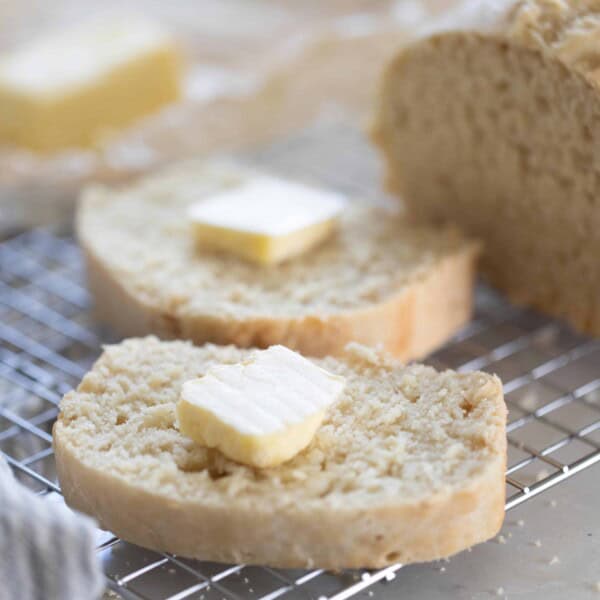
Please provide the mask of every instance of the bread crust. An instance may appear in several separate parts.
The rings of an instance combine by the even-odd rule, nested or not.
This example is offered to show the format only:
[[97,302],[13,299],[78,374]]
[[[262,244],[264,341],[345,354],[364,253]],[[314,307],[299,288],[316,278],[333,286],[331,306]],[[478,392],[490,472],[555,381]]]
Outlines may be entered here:
[[[480,384],[466,392],[467,405],[476,407],[483,401],[487,407],[483,417],[494,420],[480,441],[486,447],[486,458],[475,471],[450,484],[438,486],[436,490],[410,499],[402,495],[363,496],[346,505],[344,496],[313,495],[294,503],[292,492],[269,484],[267,495],[245,497],[243,492],[226,493],[216,497],[210,489],[200,490],[192,496],[177,495],[176,488],[154,488],[140,479],[134,460],[118,471],[101,468],[95,458],[103,452],[94,441],[82,442],[75,429],[83,425],[89,431],[88,410],[92,410],[86,379],[70,399],[68,411],[63,407],[53,430],[57,470],[65,500],[71,507],[98,518],[101,526],[125,540],[153,549],[204,560],[268,565],[285,568],[379,568],[390,564],[427,561],[449,556],[495,535],[501,527],[504,515],[506,452],[504,424],[506,415],[501,383],[497,377],[480,375]],[[156,340],[142,340],[131,349],[137,360],[145,354],[143,344],[156,344]],[[73,409],[84,420],[72,425]],[[99,372],[95,366],[90,374],[97,383]],[[198,485],[213,487],[210,478]],[[97,393],[103,394],[104,384],[98,384]],[[114,364],[111,356],[103,364]],[[178,478],[185,479],[187,473],[179,473]],[[477,455],[477,447],[469,451]]]
[[54,445],[61,489],[69,506],[97,518],[102,528],[114,532],[122,539],[151,549],[204,560],[231,563],[265,564],[280,568],[380,568],[391,564],[421,562],[444,558],[493,537],[501,528],[504,516],[504,493],[505,449],[500,440],[498,456],[482,476],[463,489],[437,495],[415,505],[392,505],[355,509],[295,506],[286,511],[271,512],[267,506],[261,511],[238,506],[232,509],[226,501],[220,506],[203,506],[197,503],[182,503],[130,485],[108,473],[98,471],[82,462],[70,447],[62,443],[58,424]]
[[354,341],[370,346],[377,346],[402,360],[421,358],[442,344],[470,319],[472,311],[474,278],[479,247],[477,243],[465,243],[461,249],[440,259],[431,270],[384,302],[358,309],[320,315],[316,314],[295,318],[262,317],[237,320],[213,315],[183,312],[176,307],[168,311],[148,299],[137,297],[107,268],[88,243],[85,231],[79,227],[79,240],[85,253],[89,287],[95,300],[94,311],[99,320],[110,325],[116,332],[125,337],[153,334],[163,339],[188,339],[199,345],[206,343],[231,344],[241,347],[267,347],[274,344],[283,344],[307,355],[318,357],[341,354],[347,343]]
[[[596,257],[600,249],[600,212],[591,208],[596,192],[573,168],[569,157],[574,156],[575,166],[588,165],[584,171],[592,173],[599,168],[594,158],[585,163],[589,156],[594,157],[599,134],[596,115],[600,110],[600,76],[596,67],[598,55],[594,41],[600,28],[600,3],[596,0],[557,2],[542,0],[471,0],[463,3],[454,15],[427,29],[424,37],[400,51],[389,64],[381,81],[380,96],[371,133],[386,160],[386,189],[402,198],[416,222],[424,223],[453,221],[467,233],[477,232],[486,242],[481,264],[484,275],[518,304],[529,305],[556,317],[563,318],[582,332],[600,336],[600,274]],[[489,179],[484,181],[460,167],[474,158],[462,153],[459,143],[438,153],[428,151],[426,159],[412,143],[418,133],[395,135],[396,126],[409,114],[393,104],[406,84],[403,75],[413,60],[435,59],[435,52],[449,56],[448,44],[462,44],[462,52],[472,56],[495,52],[508,66],[517,54],[539,91],[530,93],[539,108],[530,131],[501,128],[492,131],[479,121],[486,111],[466,107],[462,132],[468,129],[485,131],[485,146],[503,139],[512,141],[491,157]],[[564,155],[542,167],[545,147],[537,154],[530,144],[534,144],[534,121],[543,122],[551,113],[557,123],[576,113],[582,115],[572,131],[574,142],[565,135]],[[491,68],[489,80],[478,70],[480,96],[488,88],[514,76],[514,71]],[[523,234],[518,257],[511,254],[520,228],[527,228],[529,237],[547,240],[547,251],[528,252],[527,235]],[[559,94],[549,98],[538,96],[543,73],[559,89],[569,90],[561,106]],[[440,179],[437,188],[419,183],[414,167],[426,161],[432,166],[427,175],[432,181]],[[538,171],[538,185],[531,179],[521,187],[506,185],[505,181],[518,180],[531,165],[532,174]],[[507,204],[535,201],[535,208],[508,210],[500,214],[498,198]],[[492,220],[474,215],[489,199]],[[521,161],[521,172],[510,167],[498,174],[513,159]],[[409,147],[415,162],[407,166],[412,159],[403,154],[402,147]],[[494,109],[502,113],[507,102],[505,97]],[[457,91],[446,87],[445,91],[451,99]],[[550,147],[555,141],[549,131],[546,141]],[[488,155],[482,147],[472,154]],[[557,213],[553,226],[547,215]],[[457,158],[455,163],[447,158],[450,151]],[[496,172],[497,186],[489,184]],[[465,59],[464,65],[472,66],[472,61]],[[435,135],[430,126],[427,135]]]

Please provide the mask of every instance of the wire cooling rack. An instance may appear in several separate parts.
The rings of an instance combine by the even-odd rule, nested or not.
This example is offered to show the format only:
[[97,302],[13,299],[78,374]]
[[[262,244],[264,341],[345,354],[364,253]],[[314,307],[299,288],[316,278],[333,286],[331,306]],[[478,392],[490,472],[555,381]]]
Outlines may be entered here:
[[[600,460],[600,342],[577,334],[561,323],[511,305],[487,287],[478,286],[474,319],[447,345],[427,360],[437,368],[483,369],[501,376],[509,411],[508,437],[509,447],[506,480],[507,510],[532,498]],[[89,313],[90,298],[86,290],[81,254],[69,231],[34,229],[0,242],[0,454],[6,458],[20,481],[50,501],[61,501],[51,445],[51,430],[62,394],[74,387],[99,353],[101,342],[111,341],[108,333],[99,329]],[[344,600],[368,590],[376,597],[379,584],[392,585],[400,564],[374,572],[351,571],[333,574],[320,570],[285,570],[201,562],[149,551],[124,542],[107,532],[98,531],[98,548],[109,587],[127,600],[223,600],[290,598]],[[288,175],[316,180],[353,194],[372,195],[379,177],[377,161],[357,131],[341,126],[314,129],[248,156],[250,162]]]

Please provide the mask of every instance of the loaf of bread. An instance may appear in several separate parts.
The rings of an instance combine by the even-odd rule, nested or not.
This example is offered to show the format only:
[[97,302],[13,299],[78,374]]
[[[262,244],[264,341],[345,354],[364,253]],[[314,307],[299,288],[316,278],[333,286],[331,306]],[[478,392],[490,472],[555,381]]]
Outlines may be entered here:
[[505,408],[500,380],[489,374],[442,372],[420,365],[404,367],[372,350],[352,343],[342,358],[324,358],[316,364],[346,378],[346,389],[330,409],[310,445],[288,462],[270,469],[254,469],[228,460],[217,451],[203,448],[179,433],[175,408],[184,381],[203,375],[211,365],[237,362],[248,356],[249,350],[209,345],[194,347],[188,342],[162,342],[152,336],[109,346],[76,390],[65,395],[53,434],[58,475],[67,504],[98,519],[101,525],[125,540],[154,549],[205,560],[262,564],[281,567],[372,567],[442,558],[496,535],[503,521],[505,485]]
[[387,159],[387,181],[390,191],[400,194],[417,222],[455,222],[467,232],[486,240],[482,263],[486,276],[514,300],[565,318],[582,331],[600,335],[600,139],[600,2],[596,0],[470,0],[426,31],[421,39],[396,56],[387,69],[382,85],[374,134]]
[[198,249],[186,212],[189,206],[227,186],[238,185],[257,173],[233,164],[191,161],[121,190],[95,187],[85,193],[78,215],[78,235],[87,257],[88,275],[99,318],[125,337],[153,333],[163,338],[186,338],[198,344],[207,342],[263,347],[280,343],[312,356],[338,355],[350,340],[381,347],[403,359],[422,356],[443,342],[468,320],[471,311],[474,264],[478,247],[449,228],[414,228],[391,211],[356,201],[343,214],[336,234],[319,246],[294,259],[275,266],[259,267],[232,256]]

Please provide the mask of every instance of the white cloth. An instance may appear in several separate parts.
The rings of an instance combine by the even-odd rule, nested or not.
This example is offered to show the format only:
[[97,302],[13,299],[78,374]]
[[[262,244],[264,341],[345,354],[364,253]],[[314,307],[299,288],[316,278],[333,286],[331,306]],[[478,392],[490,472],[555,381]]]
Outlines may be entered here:
[[49,501],[36,495],[17,482],[5,461],[0,456],[0,600],[97,600],[105,585],[95,549],[95,522],[89,518],[71,511],[62,504]]

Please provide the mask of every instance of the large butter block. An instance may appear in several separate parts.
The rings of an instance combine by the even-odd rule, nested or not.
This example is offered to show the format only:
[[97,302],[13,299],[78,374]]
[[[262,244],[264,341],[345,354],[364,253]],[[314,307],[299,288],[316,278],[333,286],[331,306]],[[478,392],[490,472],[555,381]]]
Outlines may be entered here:
[[336,218],[345,206],[345,198],[336,193],[272,177],[259,176],[246,183],[191,206],[189,212],[198,242],[203,247],[225,251],[259,264],[274,264],[305,252],[328,237],[334,230]]
[[93,145],[104,131],[118,129],[178,98],[180,94],[179,56],[175,45],[169,35],[156,24],[138,19],[107,20],[103,19],[36,41],[0,59],[0,142],[8,142],[41,151],[51,151],[69,147]]
[[344,388],[344,378],[331,374],[300,355],[282,346],[272,346],[268,350],[258,351],[245,362],[231,365],[219,365],[212,368],[202,377],[183,383],[177,413],[181,432],[204,446],[218,449],[228,457],[238,462],[256,467],[268,467],[280,464],[290,459],[309,444],[324,417],[327,407],[335,401]]

